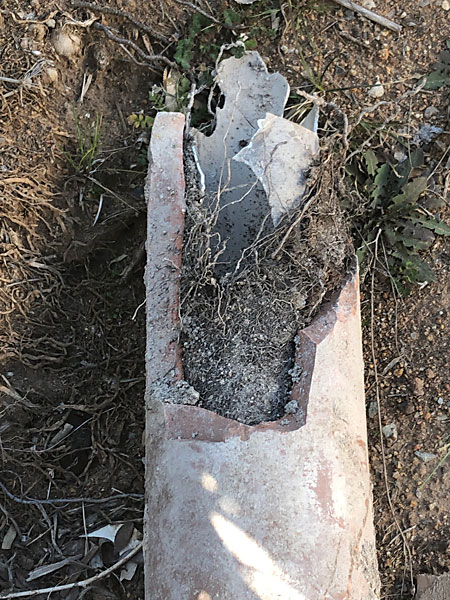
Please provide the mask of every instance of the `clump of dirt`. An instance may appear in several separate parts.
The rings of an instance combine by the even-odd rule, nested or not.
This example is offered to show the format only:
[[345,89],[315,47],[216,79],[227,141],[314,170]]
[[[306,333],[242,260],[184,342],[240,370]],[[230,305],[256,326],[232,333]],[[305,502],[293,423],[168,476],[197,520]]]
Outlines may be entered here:
[[280,418],[290,400],[295,349],[294,339],[298,330],[309,324],[325,296],[336,289],[343,280],[350,250],[346,228],[339,213],[333,181],[324,182],[325,174],[318,166],[312,171],[309,200],[314,195],[313,209],[307,211],[297,227],[290,227],[298,218],[305,204],[297,209],[276,228],[267,234],[261,229],[227,274],[219,276],[216,268],[227,241],[218,245],[214,240],[213,229],[217,219],[216,201],[202,198],[191,158],[187,154],[187,207],[181,291],[181,309],[183,362],[186,379],[200,394],[199,405],[226,417],[251,425]]

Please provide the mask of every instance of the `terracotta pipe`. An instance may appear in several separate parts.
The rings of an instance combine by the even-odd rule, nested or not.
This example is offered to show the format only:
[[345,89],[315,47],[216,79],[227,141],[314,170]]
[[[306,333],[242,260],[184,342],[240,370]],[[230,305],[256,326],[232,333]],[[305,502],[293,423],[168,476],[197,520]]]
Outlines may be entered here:
[[297,363],[302,375],[293,393],[303,411],[303,416],[291,416],[254,426],[244,425],[198,407],[164,403],[159,392],[161,381],[171,394],[182,374],[178,343],[178,301],[184,213],[183,148],[183,115],[160,112],[155,120],[150,147],[151,161],[146,195],[148,204],[148,259],[145,277],[147,289],[146,498],[144,546],[146,600],[377,600],[379,589],[367,448],[358,277],[356,268],[349,274],[336,298],[322,309],[310,326],[299,332]]

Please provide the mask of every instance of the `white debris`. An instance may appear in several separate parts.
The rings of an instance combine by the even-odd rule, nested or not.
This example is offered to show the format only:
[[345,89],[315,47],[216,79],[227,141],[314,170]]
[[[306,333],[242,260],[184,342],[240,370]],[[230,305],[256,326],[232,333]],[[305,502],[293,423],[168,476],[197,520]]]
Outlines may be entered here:
[[391,439],[396,440],[397,440],[398,435],[397,428],[395,424],[396,423],[390,423],[382,428],[383,434],[387,439],[393,438]]
[[81,49],[81,40],[79,36],[73,33],[63,30],[55,30],[52,35],[52,42],[55,49],[58,54],[65,57],[70,59],[74,57],[80,53]]
[[377,83],[372,87],[369,89],[368,94],[371,98],[379,98],[383,96],[385,91],[384,88],[379,79],[377,79]]
[[248,146],[244,147],[233,159],[242,162],[249,166],[261,182],[268,197],[273,222],[276,226],[285,214],[300,201],[306,190],[306,174],[311,165],[312,159],[319,149],[318,137],[315,131],[302,125],[268,113],[264,119],[258,120],[259,129],[252,138]]

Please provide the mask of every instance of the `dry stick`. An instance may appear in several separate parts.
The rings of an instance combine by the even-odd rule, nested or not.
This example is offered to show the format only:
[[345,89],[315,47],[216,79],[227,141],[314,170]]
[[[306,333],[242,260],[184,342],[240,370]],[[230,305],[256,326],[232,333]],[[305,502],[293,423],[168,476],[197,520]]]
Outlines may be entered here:
[[130,551],[127,555],[107,569],[101,572],[96,575],[84,580],[67,584],[45,588],[12,593],[4,595],[0,595],[0,600],[6,600],[15,598],[30,597],[36,596],[42,594],[50,594],[54,592],[69,590],[79,588],[85,589],[92,584],[106,577],[122,566],[131,558],[141,550],[143,546],[143,542],[140,542],[137,546]]
[[316,197],[316,195],[312,195],[308,201],[307,201],[298,217],[295,220],[290,226],[287,231],[277,249],[272,253],[271,258],[275,259],[278,254],[281,250],[295,227],[301,222],[305,213],[313,201]]
[[231,27],[226,25],[227,24],[222,23],[211,14],[210,14],[202,9],[201,7],[197,6],[192,3],[185,0],[175,0],[177,3],[181,5],[191,9],[193,11],[202,14],[202,15],[216,24],[223,26],[227,28]]
[[160,61],[164,63],[173,68],[178,67],[175,63],[163,55],[150,55],[146,54],[143,50],[132,41],[128,39],[119,37],[112,32],[109,27],[106,26],[97,22],[92,25],[97,29],[103,31],[108,38],[120,44],[127,45],[134,49],[145,61],[152,62]]
[[378,411],[378,421],[379,429],[384,481],[388,503],[394,522],[408,554],[409,560],[409,565],[412,589],[414,593],[414,585],[412,569],[412,560],[410,548],[404,532],[400,526],[394,508],[389,488],[383,433],[382,418],[381,418],[379,386],[377,365],[375,349],[374,334],[374,318],[375,314],[374,301],[374,290],[375,266],[378,259],[378,241],[381,234],[381,230],[379,228],[375,241],[374,255],[372,265],[371,284],[370,307],[371,314],[370,335],[371,352],[374,374],[376,396],[376,400]]
[[37,505],[48,504],[52,505],[57,504],[63,504],[78,503],[82,502],[92,504],[99,504],[121,499],[130,498],[143,499],[145,495],[132,493],[128,494],[118,494],[103,498],[75,497],[48,499],[39,499],[26,497],[22,498],[13,494],[9,490],[0,480],[0,488],[6,495],[10,499],[20,504],[31,505]]
[[344,7],[354,11],[360,14],[368,19],[373,21],[394,31],[399,32],[402,30],[402,26],[359,5],[354,3],[350,0],[333,0],[337,3]]
[[83,8],[105,14],[109,14],[125,18],[137,28],[149,34],[160,41],[165,43],[169,42],[168,38],[153,29],[149,26],[142,23],[136,19],[130,14],[115,7],[107,6],[100,6],[87,1],[77,0],[72,0],[71,5],[76,8]]

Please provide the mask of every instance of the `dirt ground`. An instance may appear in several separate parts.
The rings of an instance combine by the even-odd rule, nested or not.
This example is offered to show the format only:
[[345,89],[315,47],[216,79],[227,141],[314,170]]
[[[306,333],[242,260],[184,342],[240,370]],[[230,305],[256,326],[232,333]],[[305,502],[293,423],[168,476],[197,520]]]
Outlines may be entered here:
[[[67,584],[70,589],[51,594],[51,598],[143,598],[142,569],[138,556],[132,571],[118,570],[108,578],[99,578],[85,591],[69,585],[100,573],[119,559],[121,549],[134,537],[140,540],[143,510],[143,409],[145,336],[143,279],[145,227],[144,179],[149,131],[129,124],[130,114],[153,114],[148,92],[163,80],[163,71],[189,34],[193,9],[178,1],[109,0],[101,3],[135,17],[90,10],[81,2],[4,0],[0,8],[0,454],[0,590],[12,592]],[[375,517],[383,598],[411,598],[417,573],[442,574],[450,568],[449,481],[449,411],[448,354],[450,257],[447,239],[440,237],[426,253],[437,280],[425,286],[415,285],[408,297],[401,297],[381,268],[364,276],[361,288],[370,455],[374,489]],[[344,110],[351,124],[365,112],[366,137],[357,139],[389,159],[399,150],[400,139],[414,145],[419,128],[426,124],[443,129],[424,149],[435,196],[443,199],[442,216],[448,215],[449,92],[417,89],[422,75],[428,73],[449,36],[447,0],[423,0],[417,3],[376,0],[373,10],[402,25],[400,34],[381,27],[331,2],[262,0],[244,8],[231,0],[197,3],[203,12],[215,15],[220,24],[205,25],[188,69],[190,76],[207,82],[218,46],[241,35],[260,52],[270,69],[282,71],[294,91],[317,92]],[[128,526],[112,541],[102,537],[85,538],[85,533],[117,522]],[[303,98],[291,96],[289,113],[294,119],[303,109]],[[367,92],[379,79],[385,93],[376,99]],[[58,34],[64,24],[65,36],[62,47]],[[232,23],[235,12],[243,25]],[[166,61],[147,57],[162,54]]]

